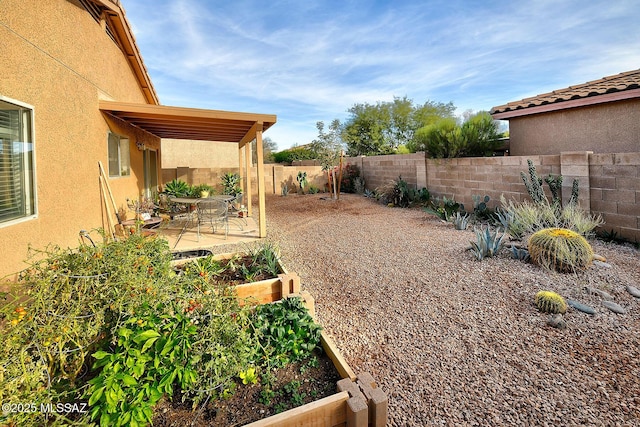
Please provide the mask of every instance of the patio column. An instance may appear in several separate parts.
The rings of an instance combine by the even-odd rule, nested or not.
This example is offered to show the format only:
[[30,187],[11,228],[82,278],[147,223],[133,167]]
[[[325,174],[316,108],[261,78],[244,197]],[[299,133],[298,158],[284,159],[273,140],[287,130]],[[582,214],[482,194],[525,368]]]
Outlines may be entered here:
[[252,217],[252,196],[251,173],[251,167],[252,165],[251,160],[251,156],[250,143],[246,146],[245,155],[246,181],[246,189],[247,197],[245,198],[245,202],[247,209],[247,215]]
[[263,159],[263,143],[262,136],[263,126],[262,122],[257,122],[256,132],[257,164],[258,191],[259,199],[259,237],[262,238],[266,237],[266,211],[265,206],[266,202],[265,197],[265,181]]
[[244,146],[243,146],[239,144],[238,147],[238,173],[240,180],[240,188],[243,189],[244,187],[245,173],[243,165],[244,158],[243,153]]

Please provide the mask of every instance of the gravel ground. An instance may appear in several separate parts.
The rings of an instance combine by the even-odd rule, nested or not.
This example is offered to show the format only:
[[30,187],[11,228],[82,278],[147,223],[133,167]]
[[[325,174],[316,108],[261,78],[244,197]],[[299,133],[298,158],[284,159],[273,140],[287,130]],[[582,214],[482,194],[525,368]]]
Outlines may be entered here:
[[[611,268],[594,266],[580,275],[552,273],[511,258],[508,250],[479,263],[465,249],[475,237],[473,231],[460,231],[419,209],[389,208],[357,195],[341,195],[341,201],[321,200],[319,195],[267,197],[267,220],[269,239],[279,243],[284,265],[302,277],[302,287],[314,295],[318,319],[335,341],[355,373],[370,372],[389,397],[389,426],[490,425],[539,425],[640,426],[640,302],[625,291],[626,284],[640,288],[640,252],[632,247],[593,241],[594,252],[605,257]],[[593,317],[569,308],[564,318],[568,327],[562,331],[546,325],[549,316],[539,313],[533,304],[535,293],[545,288],[596,308]],[[620,316],[602,306],[602,297],[584,292],[584,286],[604,290],[628,312]]]

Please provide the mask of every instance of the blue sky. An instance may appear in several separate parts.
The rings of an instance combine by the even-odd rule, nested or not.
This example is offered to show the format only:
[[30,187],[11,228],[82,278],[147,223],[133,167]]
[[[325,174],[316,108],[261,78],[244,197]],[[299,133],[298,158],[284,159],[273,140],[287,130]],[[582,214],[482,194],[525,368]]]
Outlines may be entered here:
[[165,105],[272,114],[278,115],[278,122],[265,133],[282,149],[310,142],[317,136],[316,122],[322,120],[328,125],[335,117],[343,121],[349,116],[347,110],[355,104],[388,101],[405,96],[419,104],[429,101],[455,103],[458,115],[467,110],[489,110],[494,106],[626,71],[640,68],[640,2],[636,0],[564,0],[494,1],[449,0],[445,1],[406,0],[383,1],[241,0],[121,0],[161,103]]

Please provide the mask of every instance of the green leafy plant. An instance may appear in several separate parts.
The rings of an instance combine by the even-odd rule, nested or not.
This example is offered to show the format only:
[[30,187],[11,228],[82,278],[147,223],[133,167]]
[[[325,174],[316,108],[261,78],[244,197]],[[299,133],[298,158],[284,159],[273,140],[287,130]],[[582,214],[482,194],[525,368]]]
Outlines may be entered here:
[[271,366],[283,366],[289,362],[301,360],[310,356],[312,352],[319,344],[321,331],[321,327],[315,323],[305,307],[300,297],[290,297],[274,303],[258,306],[255,312],[253,323],[259,338],[263,352],[262,358]]
[[567,305],[564,299],[558,294],[554,292],[542,290],[537,293],[535,297],[535,304],[539,310],[544,313],[556,314],[557,313],[562,314],[566,313]]
[[572,272],[584,269],[591,264],[593,257],[593,251],[591,246],[583,236],[571,230],[560,228],[549,228],[538,231],[531,236],[528,243],[528,249],[532,262],[547,269],[562,272]]
[[602,216],[598,215],[590,215],[575,205],[568,205],[559,211],[550,204],[535,204],[528,201],[517,203],[511,200],[507,201],[504,197],[501,197],[501,208],[496,211],[496,216],[503,226],[506,226],[506,230],[514,239],[520,239],[527,235],[546,228],[564,228],[572,230],[584,236],[591,236],[595,228],[603,224]]
[[408,184],[400,175],[397,180],[392,180],[379,190],[380,195],[383,202],[391,206],[401,207],[404,208],[409,207],[412,201],[416,199],[416,190],[410,187]]
[[482,260],[487,257],[492,257],[497,254],[502,247],[505,234],[499,235],[498,229],[493,234],[488,226],[485,228],[480,228],[479,230],[475,229],[476,241],[471,241],[471,250],[477,260]]
[[145,305],[138,308],[138,314],[127,319],[117,331],[114,351],[99,351],[93,354],[96,361],[92,367],[100,372],[91,380],[85,396],[91,408],[91,418],[99,421],[101,426],[142,424],[151,423],[153,414],[153,407],[163,395],[172,396],[175,382],[183,389],[196,381],[196,374],[189,364],[179,363],[188,360],[188,351],[197,329],[186,316],[176,313],[172,315],[161,314],[163,306],[154,307]]
[[202,197],[208,197],[211,195],[215,194],[215,190],[214,189],[211,185],[205,183],[192,186],[190,193],[190,196],[199,198]]
[[239,373],[239,377],[241,378],[243,384],[247,385],[248,384],[256,384],[258,381],[258,376],[256,375],[256,371],[255,367],[251,367],[246,370]]
[[314,185],[310,184],[308,187],[308,190],[307,190],[309,194],[316,194],[320,191],[318,187]]

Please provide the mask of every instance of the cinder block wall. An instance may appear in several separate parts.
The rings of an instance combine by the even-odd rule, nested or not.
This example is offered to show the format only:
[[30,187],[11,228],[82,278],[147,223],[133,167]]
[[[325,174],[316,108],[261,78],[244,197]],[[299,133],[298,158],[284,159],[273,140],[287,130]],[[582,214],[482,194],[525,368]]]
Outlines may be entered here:
[[[324,191],[327,184],[326,174],[322,170],[320,166],[284,166],[276,164],[264,164],[265,184],[265,190],[267,194],[281,194],[282,185],[287,184],[290,192],[295,193],[298,189],[298,183],[296,178],[299,171],[307,172],[307,179],[308,183],[314,185],[320,189],[320,191]],[[199,168],[180,167],[176,168],[162,168],[162,180],[163,184],[177,178],[189,184],[194,185],[206,183],[214,187],[218,193],[222,191],[221,177],[227,172],[238,173],[239,168]],[[257,166],[251,167],[252,191],[253,195],[257,193]]]
[[409,184],[419,188],[426,187],[425,164],[426,159],[424,153],[419,153],[400,155],[386,155],[367,157],[348,157],[343,160],[346,163],[354,164],[358,166],[365,180],[366,188],[371,189],[379,188],[385,186],[391,181],[396,181],[400,175]]
[[[433,196],[452,198],[468,207],[473,207],[473,195],[483,196],[488,195],[490,199],[489,206],[494,208],[499,205],[499,201],[502,194],[507,200],[521,201],[529,198],[527,191],[520,175],[522,171],[529,177],[527,159],[531,159],[535,166],[539,177],[544,177],[549,174],[560,175],[560,155],[554,156],[504,157],[470,158],[440,159],[427,159],[426,175],[427,187]],[[550,198],[550,192],[545,184],[545,190]]]
[[[423,153],[366,157],[347,158],[346,162],[358,165],[365,179],[366,188],[372,190],[400,177],[418,188],[426,187],[434,197],[453,198],[469,207],[473,206],[473,195],[490,196],[489,206],[494,208],[499,204],[500,196],[519,201],[530,199],[519,172],[523,172],[528,176],[528,159],[533,161],[539,177],[543,178],[550,174],[563,176],[562,198],[565,202],[569,200],[573,179],[579,180],[579,203],[582,208],[594,214],[601,214],[605,221],[603,229],[616,232],[619,236],[632,241],[640,241],[640,153],[604,154],[594,154],[588,151],[578,152],[564,152],[558,155],[545,155],[442,159],[427,159]],[[551,197],[548,186],[544,184],[545,192]]]
[[589,159],[589,171],[591,206],[591,211],[602,215],[605,221],[604,230],[616,232],[620,236],[633,241],[640,241],[640,153],[624,153],[620,154],[590,154]]

